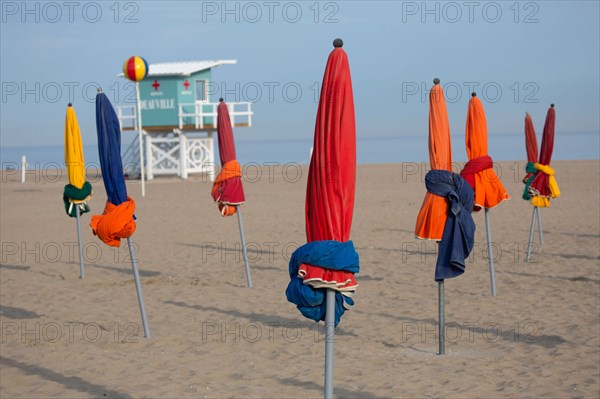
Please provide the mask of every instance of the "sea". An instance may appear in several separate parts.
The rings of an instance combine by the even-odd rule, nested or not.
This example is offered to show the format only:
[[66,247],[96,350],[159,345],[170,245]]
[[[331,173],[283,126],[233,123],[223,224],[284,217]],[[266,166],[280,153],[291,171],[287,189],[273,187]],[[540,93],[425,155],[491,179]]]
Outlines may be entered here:
[[[367,137],[357,137],[357,163],[362,164],[372,164],[428,161],[428,139],[426,134],[417,136]],[[236,139],[236,150],[238,159],[241,164],[282,165],[290,163],[309,164],[313,138],[308,139],[276,139],[272,140],[256,139]],[[30,146],[16,147],[2,146],[0,150],[0,163],[2,169],[21,169],[21,156],[26,156],[27,169],[64,169],[64,146]],[[552,160],[600,160],[600,132],[586,132],[562,133],[556,132]],[[488,136],[489,153],[495,161],[517,161],[526,159],[524,133],[516,134],[492,134]],[[460,135],[452,136],[453,162],[466,162],[465,137]],[[98,150],[96,145],[84,145],[85,162],[88,167],[99,166]],[[123,152],[130,143],[124,141],[122,150]],[[215,150],[219,149],[215,142]]]

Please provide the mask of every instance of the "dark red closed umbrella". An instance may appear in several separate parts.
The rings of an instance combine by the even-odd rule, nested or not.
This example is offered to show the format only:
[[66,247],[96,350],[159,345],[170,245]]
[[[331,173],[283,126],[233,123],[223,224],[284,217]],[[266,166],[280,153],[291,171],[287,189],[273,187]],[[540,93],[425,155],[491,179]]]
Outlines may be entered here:
[[235,214],[237,206],[243,204],[245,200],[241,176],[241,168],[236,158],[236,152],[229,112],[226,103],[221,98],[218,108],[217,129],[219,153],[222,169],[217,177],[212,191],[213,199],[219,204],[219,208],[222,212],[223,216],[229,216]]
[[[539,160],[539,164],[546,166],[549,166],[551,161],[554,143],[555,127],[555,111],[553,103],[547,113],[543,133],[542,142]],[[537,173],[531,185],[533,189],[539,192],[539,196],[546,197],[550,197],[551,195],[549,184],[549,175],[545,173]]]
[[538,163],[538,147],[536,135],[531,116],[526,112],[525,125],[525,138],[527,157],[528,162]]
[[[528,162],[533,163],[538,163],[538,147],[537,140],[534,127],[531,116],[526,112],[525,123],[525,141],[527,157]],[[528,181],[532,174],[532,172],[528,172],[523,180],[524,183]]]
[[252,284],[244,232],[243,221],[240,207],[245,201],[245,199],[242,182],[242,172],[241,167],[236,158],[236,152],[231,123],[228,107],[221,97],[218,108],[217,123],[217,128],[219,152],[221,163],[221,169],[214,182],[211,194],[223,216],[230,216],[237,213],[241,241],[248,287],[251,288]]

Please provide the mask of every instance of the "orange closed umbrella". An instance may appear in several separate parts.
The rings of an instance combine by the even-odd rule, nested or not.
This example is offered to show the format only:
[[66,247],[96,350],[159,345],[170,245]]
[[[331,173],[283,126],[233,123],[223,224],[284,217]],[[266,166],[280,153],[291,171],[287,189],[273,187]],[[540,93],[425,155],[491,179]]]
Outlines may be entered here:
[[[452,171],[451,144],[449,122],[443,90],[439,78],[433,80],[434,85],[430,92],[429,100],[429,139],[428,144],[431,170],[439,170]],[[447,219],[448,203],[446,198],[427,191],[416,221],[415,235],[417,238],[441,241]],[[438,341],[440,354],[445,354],[445,344],[444,331],[445,321],[444,298],[444,280],[440,280],[438,284],[439,336]]]
[[496,295],[494,271],[494,264],[489,216],[489,209],[494,207],[503,201],[509,199],[509,196],[493,168],[493,161],[488,152],[487,122],[483,105],[474,92],[469,102],[466,125],[466,149],[469,160],[460,173],[474,190],[474,211],[478,211],[485,207],[485,216],[488,250],[488,256],[491,284],[492,295]]
[[[430,92],[429,117],[429,150],[430,166],[432,170],[443,170],[452,171],[452,162],[450,133],[448,117],[445,100],[442,88],[439,84],[439,78],[434,79],[434,86]],[[415,236],[420,239],[441,240],[447,216],[447,200],[443,197],[427,192],[417,218],[415,232]]]
[[469,161],[460,173],[469,183],[473,189],[475,194],[474,201],[474,211],[478,211],[484,208],[493,208],[501,202],[510,198],[493,168],[493,162],[488,153],[488,147],[487,126],[485,112],[481,102],[473,92],[470,102],[469,101],[466,125],[466,149]]

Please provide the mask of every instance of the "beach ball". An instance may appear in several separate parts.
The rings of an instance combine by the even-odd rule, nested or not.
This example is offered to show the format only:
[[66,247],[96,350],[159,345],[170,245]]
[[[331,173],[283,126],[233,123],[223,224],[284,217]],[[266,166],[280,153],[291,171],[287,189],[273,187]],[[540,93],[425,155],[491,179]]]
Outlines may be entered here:
[[132,81],[141,81],[147,76],[148,72],[148,65],[145,59],[139,56],[132,56],[124,62],[123,67],[123,72],[126,78]]

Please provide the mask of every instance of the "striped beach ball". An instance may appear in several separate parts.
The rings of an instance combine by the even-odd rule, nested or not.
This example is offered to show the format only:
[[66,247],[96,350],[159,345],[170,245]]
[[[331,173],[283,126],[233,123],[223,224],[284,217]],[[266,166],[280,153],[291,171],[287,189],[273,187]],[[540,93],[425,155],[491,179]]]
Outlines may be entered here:
[[123,72],[126,78],[132,81],[140,81],[144,79],[147,75],[148,71],[148,65],[145,59],[139,56],[132,56],[124,62],[123,67]]

